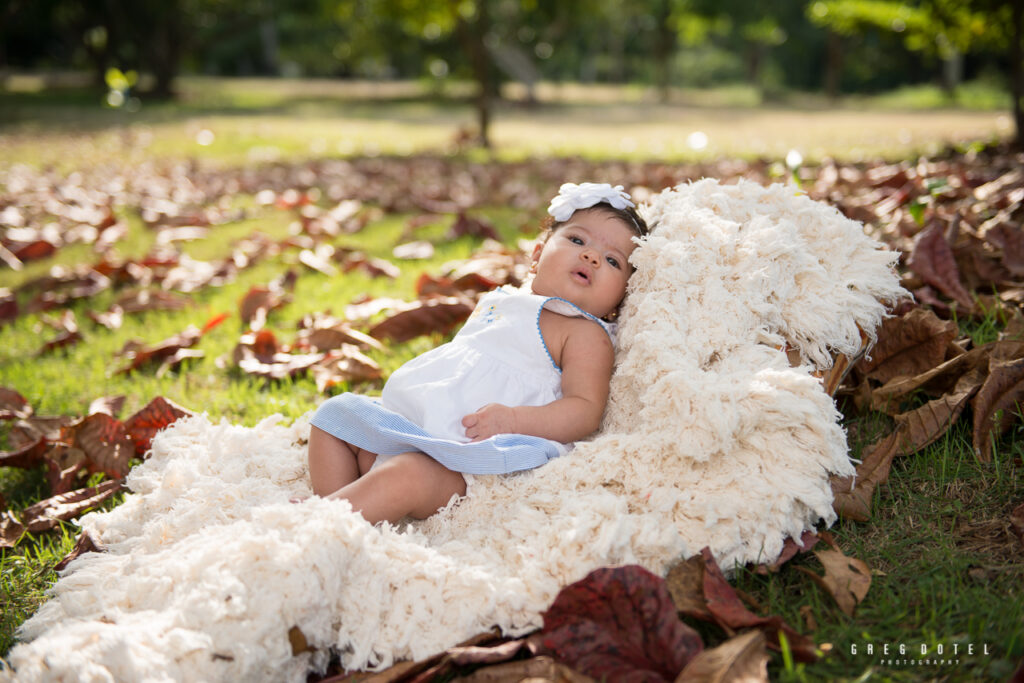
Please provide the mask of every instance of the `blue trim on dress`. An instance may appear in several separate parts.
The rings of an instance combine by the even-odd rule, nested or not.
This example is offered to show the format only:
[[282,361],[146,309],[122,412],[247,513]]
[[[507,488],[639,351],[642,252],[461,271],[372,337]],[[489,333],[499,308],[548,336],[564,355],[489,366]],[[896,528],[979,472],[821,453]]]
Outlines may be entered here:
[[598,324],[614,343],[611,333],[606,327],[604,322],[592,314],[582,309],[576,304],[561,297],[553,297],[545,297],[538,310],[536,321],[536,328],[543,348],[553,367],[561,374],[562,370],[554,360],[547,345],[540,328],[540,316],[547,302],[554,300],[563,302],[573,307],[586,318]]

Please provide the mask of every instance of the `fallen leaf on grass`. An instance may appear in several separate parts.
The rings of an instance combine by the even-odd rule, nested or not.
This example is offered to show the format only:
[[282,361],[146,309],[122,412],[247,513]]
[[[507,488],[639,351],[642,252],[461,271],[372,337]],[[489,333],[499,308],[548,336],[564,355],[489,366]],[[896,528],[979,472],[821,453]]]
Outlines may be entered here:
[[898,318],[890,318],[883,321],[878,333],[878,342],[869,355],[858,364],[859,370],[869,378],[884,383],[901,376],[916,376],[941,364],[945,359],[947,348],[959,332],[955,322],[941,320],[927,309],[917,308]]
[[704,597],[704,560],[702,556],[697,555],[676,563],[669,570],[666,577],[666,584],[677,611],[687,616],[710,622],[712,617]]
[[448,233],[449,239],[456,239],[463,236],[481,237],[500,241],[501,237],[494,228],[492,224],[484,219],[469,216],[463,211],[459,211],[453,224]]
[[343,344],[351,344],[363,349],[371,348],[382,352],[386,348],[381,342],[367,334],[353,328],[346,322],[325,314],[313,314],[302,319],[299,324],[300,330],[293,347],[297,349],[312,349],[318,351],[329,351],[333,349],[341,348]]
[[120,329],[123,324],[124,316],[124,311],[120,306],[115,304],[111,308],[104,312],[100,313],[93,311],[88,311],[87,314],[93,322],[106,328],[113,331]]
[[279,352],[274,354],[268,359],[261,359],[254,356],[241,359],[237,364],[245,373],[271,380],[280,380],[290,377],[294,377],[307,371],[316,364],[325,358],[327,354],[321,353],[293,354]]
[[35,533],[53,528],[61,521],[67,521],[79,516],[87,510],[98,505],[116,493],[121,487],[121,481],[106,481],[96,486],[56,495],[27,507],[19,513],[20,521],[29,532]]
[[9,467],[17,467],[25,469],[33,468],[41,462],[49,447],[49,443],[45,436],[39,435],[33,440],[9,451],[0,452],[0,466]]
[[705,547],[700,553],[704,563],[703,591],[707,609],[716,623],[730,633],[749,627],[756,627],[763,631],[766,637],[768,646],[776,650],[780,649],[780,633],[784,633],[794,657],[797,661],[812,662],[818,659],[818,650],[813,641],[798,633],[779,616],[760,617],[745,607],[736,591],[726,580],[709,549]]
[[401,272],[399,268],[385,259],[376,258],[372,258],[360,252],[353,252],[346,257],[342,264],[344,273],[349,273],[355,270],[359,270],[363,272],[371,278],[382,277],[386,277],[393,280],[400,276]]
[[55,443],[49,448],[43,459],[47,468],[47,479],[51,494],[57,494],[66,493],[78,487],[79,477],[86,472],[87,458],[85,453],[80,449],[61,443]]
[[123,478],[129,470],[129,462],[135,454],[135,449],[124,424],[110,415],[103,413],[95,413],[74,422],[62,429],[60,441],[82,451],[86,457],[86,465],[90,472],[102,472],[115,479]]
[[5,387],[0,387],[0,420],[20,419],[29,417],[33,412],[33,408],[23,396],[15,390]]
[[83,554],[90,552],[105,552],[107,548],[94,539],[86,530],[79,534],[74,547],[64,558],[54,566],[54,570],[59,572],[65,569],[68,565],[72,561]]
[[458,679],[467,683],[518,683],[522,682],[539,683],[594,683],[595,679],[581,673],[550,657],[540,656],[520,661],[510,662],[480,669]]
[[870,446],[867,455],[862,456],[862,461],[856,468],[856,477],[834,477],[831,481],[833,492],[833,507],[837,514],[845,518],[857,521],[867,521],[870,516],[871,505],[875,488],[887,480],[892,461],[900,451],[900,445],[904,438],[903,429],[898,429]]
[[82,339],[74,313],[70,310],[66,310],[62,315],[59,322],[59,333],[57,337],[45,343],[38,353],[42,355],[59,348],[62,348],[76,344]]
[[126,399],[124,395],[97,398],[91,402],[86,414],[103,413],[114,416],[120,411],[124,404]]
[[824,577],[805,567],[797,566],[797,570],[808,575],[817,584],[833,597],[840,608],[846,615],[852,617],[856,606],[864,599],[870,587],[871,581],[870,568],[861,560],[849,557],[838,550],[814,551],[815,556],[820,560],[825,570]]
[[354,384],[378,380],[383,377],[383,372],[380,366],[370,358],[362,353],[354,346],[345,344],[339,349],[333,350],[310,367],[318,390],[322,393],[335,386],[342,383]]
[[975,455],[982,463],[991,461],[992,442],[1018,420],[1024,398],[1024,358],[1009,360],[991,358],[989,365],[989,373],[974,400],[973,446]]
[[945,235],[945,226],[936,218],[917,236],[913,249],[907,260],[907,266],[925,281],[958,303],[962,311],[969,311],[974,306],[970,294],[963,286],[952,249]]
[[402,260],[420,260],[432,258],[435,252],[434,244],[424,240],[418,240],[398,245],[392,250],[392,255],[396,258]]
[[766,642],[764,634],[758,630],[753,630],[737,636],[714,648],[699,653],[692,661],[688,663],[676,680],[677,683],[729,683],[738,682],[751,683],[768,681],[767,669],[768,655],[766,651]]
[[757,566],[755,572],[761,575],[766,575],[770,573],[777,573],[784,564],[801,552],[808,552],[812,550],[820,539],[817,533],[812,530],[805,530],[798,542],[791,537],[787,537],[783,544],[783,548],[778,558],[772,563],[768,565],[762,563]]
[[932,368],[914,376],[899,376],[871,391],[871,408],[891,414],[898,412],[899,402],[917,390],[924,389],[931,393],[948,391],[963,374],[979,366],[987,366],[988,358],[993,349],[993,343],[980,347],[974,348],[967,352],[939,364]]
[[125,428],[133,442],[136,456],[143,457],[150,447],[152,440],[156,433],[183,417],[192,416],[193,412],[165,398],[159,396],[151,400],[148,404],[124,421]]
[[291,297],[281,288],[262,287],[252,286],[239,302],[239,315],[243,323],[247,325],[252,330],[260,330],[265,324],[269,312],[282,307],[291,301]]
[[187,297],[170,291],[147,289],[140,289],[124,293],[117,300],[115,306],[120,308],[125,313],[131,314],[145,311],[162,310],[182,310],[193,302]]
[[186,349],[195,345],[205,333],[223,321],[227,315],[223,314],[212,317],[201,330],[191,324],[181,333],[149,347],[135,340],[129,341],[122,349],[121,355],[125,355],[130,359],[130,363],[121,369],[117,370],[115,374],[129,373],[154,363],[162,363],[175,357],[181,349]]
[[6,288],[0,288],[0,324],[13,320],[19,315],[19,309],[16,297],[10,289]]
[[473,301],[463,297],[441,297],[436,299],[420,300],[407,304],[400,310],[370,328],[369,333],[372,337],[398,342],[404,342],[424,334],[438,333],[447,334],[468,318],[475,306]]
[[673,681],[689,660],[704,648],[700,636],[680,620],[664,581],[642,567],[630,566],[597,569],[582,580],[563,588],[543,616],[544,624],[540,641],[559,660],[587,675],[599,679],[615,680],[644,673],[647,681]]

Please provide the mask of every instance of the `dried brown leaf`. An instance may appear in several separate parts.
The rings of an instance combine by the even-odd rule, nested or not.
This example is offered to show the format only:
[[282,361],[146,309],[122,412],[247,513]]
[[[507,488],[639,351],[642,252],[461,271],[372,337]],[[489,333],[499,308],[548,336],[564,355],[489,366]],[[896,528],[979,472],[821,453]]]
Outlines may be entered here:
[[58,324],[59,328],[59,332],[58,336],[44,344],[39,351],[40,355],[44,354],[59,348],[62,348],[76,344],[82,339],[74,313],[70,309],[63,312]]
[[25,469],[31,469],[38,465],[42,460],[51,445],[45,436],[39,435],[30,441],[10,451],[0,451],[0,466],[7,467],[17,467]]
[[150,448],[151,442],[156,433],[183,417],[194,415],[192,411],[162,397],[157,397],[151,400],[148,404],[124,421],[125,428],[134,445],[135,454],[139,457],[143,457]]
[[704,581],[704,560],[699,554],[685,560],[679,561],[670,568],[666,577],[666,584],[672,599],[678,611],[686,616],[703,620],[711,620],[712,616],[707,607],[703,589]]
[[780,649],[779,633],[784,633],[794,657],[799,661],[812,662],[818,658],[818,649],[812,641],[794,630],[779,616],[761,617],[748,610],[743,604],[735,589],[726,580],[709,549],[706,547],[700,552],[705,564],[704,583],[704,594],[708,609],[716,622],[730,633],[743,628],[756,627],[762,630],[766,637],[768,646],[774,649]]
[[376,258],[372,258],[360,252],[353,252],[347,256],[343,262],[343,272],[349,273],[355,270],[360,270],[368,276],[372,278],[381,277],[386,277],[393,280],[400,276],[401,272],[399,268],[385,259]]
[[204,332],[195,326],[189,325],[182,333],[173,336],[151,347],[129,342],[123,352],[132,360],[129,364],[118,370],[116,374],[128,373],[137,370],[154,363],[161,362],[173,356],[182,348],[188,348],[196,344]]
[[452,240],[463,236],[482,237],[498,241],[502,240],[500,236],[489,221],[481,218],[473,217],[468,216],[464,211],[459,211],[454,222],[449,231],[448,236]]
[[25,526],[9,511],[5,511],[0,514],[0,548],[14,548],[25,532]]
[[768,681],[767,669],[768,655],[766,649],[766,638],[760,630],[752,630],[735,637],[714,648],[700,653],[687,665],[676,680],[676,683],[732,683],[736,682],[753,683]]
[[125,313],[129,314],[146,311],[161,310],[180,310],[192,304],[191,300],[183,295],[163,290],[145,289],[140,289],[124,293],[118,298],[115,305]]
[[0,420],[20,419],[29,417],[33,412],[33,408],[23,396],[18,392],[7,387],[0,387]]
[[310,368],[317,386],[318,391],[322,393],[339,384],[344,383],[353,384],[379,380],[383,377],[382,368],[373,360],[359,351],[357,347],[347,344],[338,349],[330,351],[323,359],[313,364]]
[[441,297],[434,299],[416,301],[406,305],[403,309],[373,326],[369,331],[370,335],[378,339],[385,339],[396,342],[404,342],[421,335],[434,333],[447,334],[468,318],[475,306],[473,301],[463,297]]
[[935,367],[944,361],[947,348],[959,332],[955,322],[941,320],[927,309],[917,308],[898,318],[891,318],[884,321],[878,335],[878,342],[867,357],[858,364],[859,369],[869,378],[884,383],[901,376],[916,376]]
[[900,452],[900,445],[904,437],[904,428],[899,428],[870,446],[862,461],[856,468],[856,477],[832,478],[833,507],[840,516],[858,521],[867,521],[870,516],[871,504],[875,488],[887,480],[893,458]]
[[0,288],[0,325],[6,322],[13,320],[19,316],[19,308],[15,294],[9,288]]
[[262,328],[270,311],[280,308],[291,301],[291,297],[279,288],[263,287],[254,286],[243,296],[239,303],[239,315],[243,323],[247,324],[251,330],[258,330]]
[[48,450],[44,458],[47,469],[47,479],[51,494],[57,494],[66,493],[79,487],[79,476],[87,471],[88,458],[83,450],[63,443],[58,443]]
[[952,249],[944,234],[945,227],[940,220],[934,219],[917,237],[912,251],[907,261],[907,266],[925,281],[958,303],[962,310],[968,311],[974,306],[970,294],[963,286]]
[[59,572],[65,569],[73,560],[82,555],[89,552],[105,552],[106,548],[92,537],[86,530],[79,534],[74,547],[61,561],[54,566],[54,570]]
[[518,683],[522,682],[539,683],[592,683],[596,680],[585,675],[548,656],[543,656],[482,668],[458,679],[467,683]]
[[755,570],[757,574],[765,575],[778,572],[784,564],[794,557],[800,552],[808,552],[815,547],[820,538],[814,530],[805,530],[798,542],[791,537],[787,537],[783,544],[783,548],[778,558],[771,565],[759,564]]
[[129,470],[129,462],[135,453],[134,445],[123,423],[110,415],[103,413],[95,413],[72,423],[61,430],[61,442],[79,449],[86,454],[86,465],[90,472],[102,472],[115,479],[123,478]]
[[28,531],[35,533],[53,528],[61,521],[67,521],[79,516],[87,510],[100,504],[121,489],[120,481],[106,481],[96,486],[56,495],[25,508],[20,514],[21,522]]
[[873,390],[871,396],[871,408],[893,414],[897,411],[900,401],[918,389],[923,389],[931,393],[948,391],[961,375],[977,367],[987,367],[988,359],[993,350],[993,344],[973,348],[968,352],[957,356],[915,376],[898,376],[880,387]]
[[125,395],[117,395],[119,396],[103,397],[93,400],[90,404],[87,414],[101,413],[105,413],[114,417],[122,408],[126,399]]
[[975,455],[982,463],[991,461],[992,441],[1005,431],[1016,421],[1020,421],[1021,403],[1024,399],[1024,358],[1009,360],[991,358],[989,365],[989,373],[973,402],[974,417],[973,432],[973,444]]
[[861,560],[849,557],[837,550],[824,550],[813,553],[818,557],[825,569],[824,577],[805,567],[795,567],[800,571],[808,575],[821,587],[833,597],[840,608],[845,614],[852,617],[856,606],[864,599],[870,587],[871,581],[870,568]]
[[1007,223],[1003,223],[985,231],[984,239],[1002,250],[1001,263],[1012,275],[1017,277],[1024,276],[1024,237],[1019,224],[1015,226]]

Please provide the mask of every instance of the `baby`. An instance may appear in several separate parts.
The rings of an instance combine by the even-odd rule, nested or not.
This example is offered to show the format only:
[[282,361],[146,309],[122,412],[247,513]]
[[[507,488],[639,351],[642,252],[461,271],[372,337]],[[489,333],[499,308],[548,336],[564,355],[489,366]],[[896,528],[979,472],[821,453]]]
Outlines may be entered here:
[[453,340],[409,361],[390,376],[379,400],[347,393],[326,400],[313,416],[308,455],[313,491],[315,495],[346,500],[370,522],[396,522],[406,516],[424,519],[467,491],[463,473],[482,474],[504,473],[534,468],[567,451],[569,444],[596,432],[606,405],[614,359],[613,326],[632,271],[629,259],[638,238],[647,235],[647,226],[620,185],[566,183],[549,205],[546,229],[532,254],[531,279],[520,289],[500,288],[482,297],[472,315]]

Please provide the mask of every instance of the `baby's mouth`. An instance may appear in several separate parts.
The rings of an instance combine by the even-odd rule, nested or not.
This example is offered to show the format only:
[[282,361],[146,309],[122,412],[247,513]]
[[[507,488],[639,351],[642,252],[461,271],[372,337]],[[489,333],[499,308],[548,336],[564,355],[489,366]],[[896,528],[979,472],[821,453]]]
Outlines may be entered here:
[[580,270],[573,271],[573,275],[576,279],[581,281],[585,283],[589,283],[590,279],[590,275],[583,269],[578,269]]

